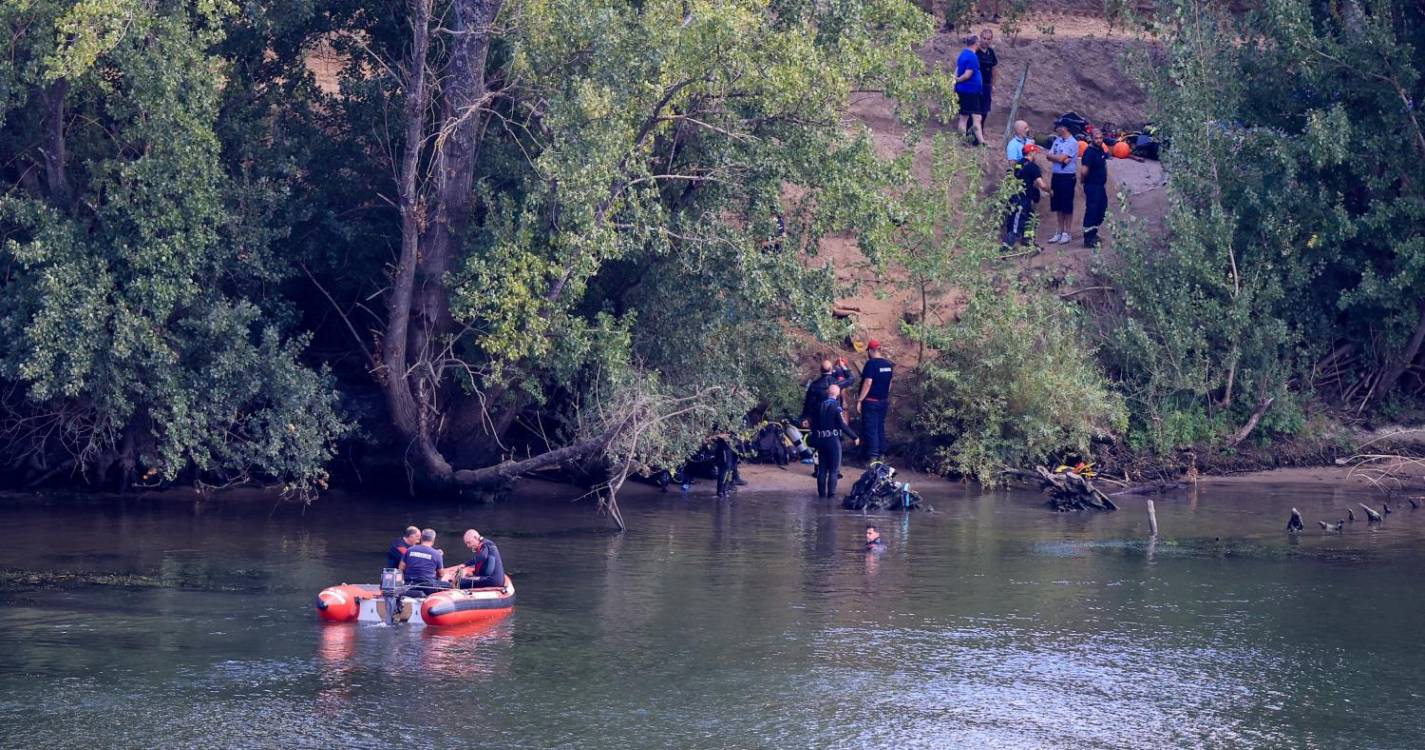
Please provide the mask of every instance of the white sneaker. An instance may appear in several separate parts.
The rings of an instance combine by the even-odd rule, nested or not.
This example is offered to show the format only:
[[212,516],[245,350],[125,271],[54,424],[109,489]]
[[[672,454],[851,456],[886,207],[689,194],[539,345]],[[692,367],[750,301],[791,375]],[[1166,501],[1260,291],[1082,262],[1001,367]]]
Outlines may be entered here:
[[1065,236],[1063,232],[1057,233],[1047,242],[1050,244],[1056,244],[1061,243],[1065,241]]
[[1071,240],[1071,236],[1068,232],[1061,234],[1061,239],[1059,240],[1060,244],[1068,244]]

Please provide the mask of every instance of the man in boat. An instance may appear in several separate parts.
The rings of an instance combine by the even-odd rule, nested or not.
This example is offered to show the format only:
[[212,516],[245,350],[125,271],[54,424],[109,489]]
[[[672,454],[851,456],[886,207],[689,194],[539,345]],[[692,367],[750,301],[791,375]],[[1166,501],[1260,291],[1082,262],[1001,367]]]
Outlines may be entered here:
[[505,574],[500,552],[494,543],[480,535],[477,530],[471,529],[465,532],[463,541],[473,554],[472,558],[462,565],[457,577],[458,587],[463,589],[478,588],[497,588],[505,586]]
[[419,543],[409,548],[399,566],[407,584],[431,588],[444,588],[448,585],[441,581],[441,577],[444,572],[443,557],[442,551],[433,547],[437,533],[432,529],[427,528],[420,532]]
[[884,551],[886,547],[885,543],[881,540],[879,532],[877,527],[873,525],[868,525],[865,530],[865,535],[866,541],[863,549],[866,552],[880,552]]
[[403,535],[392,542],[388,550],[385,568],[398,568],[409,548],[419,543],[420,539],[420,529],[414,526],[407,526]]

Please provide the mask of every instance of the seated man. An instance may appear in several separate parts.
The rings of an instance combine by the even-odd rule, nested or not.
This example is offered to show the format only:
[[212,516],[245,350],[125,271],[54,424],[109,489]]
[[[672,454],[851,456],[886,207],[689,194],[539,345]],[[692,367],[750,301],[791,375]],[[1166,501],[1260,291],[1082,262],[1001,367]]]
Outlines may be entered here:
[[474,556],[463,565],[458,581],[458,587],[463,589],[478,588],[497,588],[505,586],[505,575],[501,555],[495,544],[487,539],[483,538],[477,530],[471,529],[465,532],[463,540]]
[[425,529],[420,532],[420,542],[408,549],[400,566],[407,584],[429,589],[446,588],[446,584],[439,581],[444,571],[443,552],[433,547],[437,533],[432,529]]
[[401,537],[392,542],[387,554],[385,568],[399,568],[400,564],[409,548],[419,543],[420,539],[420,529],[413,526],[408,526]]

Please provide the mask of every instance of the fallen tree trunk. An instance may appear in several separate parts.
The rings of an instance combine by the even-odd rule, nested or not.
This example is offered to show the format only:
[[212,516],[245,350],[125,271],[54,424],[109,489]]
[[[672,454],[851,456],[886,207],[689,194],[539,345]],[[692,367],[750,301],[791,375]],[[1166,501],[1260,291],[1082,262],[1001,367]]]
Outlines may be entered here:
[[1039,481],[1042,490],[1048,493],[1050,497],[1047,503],[1051,509],[1060,512],[1084,510],[1116,511],[1118,507],[1107,495],[1095,487],[1089,479],[1072,472],[1055,473],[1042,466],[1037,466],[1035,472],[1009,469],[1001,473],[1005,475]]
[[1129,487],[1109,494],[1113,497],[1136,495],[1147,495],[1164,493],[1189,487],[1191,483],[1184,481],[1160,481],[1140,484]]

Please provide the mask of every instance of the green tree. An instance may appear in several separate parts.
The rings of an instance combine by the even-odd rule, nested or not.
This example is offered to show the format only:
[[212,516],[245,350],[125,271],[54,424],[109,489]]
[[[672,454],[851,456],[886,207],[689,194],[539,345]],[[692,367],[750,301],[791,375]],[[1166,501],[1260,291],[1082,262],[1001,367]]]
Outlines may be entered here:
[[1136,234],[1119,244],[1123,266],[1111,269],[1124,294],[1122,315],[1107,319],[1109,363],[1125,385],[1143,441],[1159,449],[1214,438],[1235,446],[1260,425],[1288,431],[1301,423],[1298,404],[1316,394],[1340,397],[1356,408],[1379,401],[1398,389],[1425,341],[1425,201],[1411,169],[1425,151],[1415,104],[1425,92],[1420,79],[1421,8],[1401,2],[1323,3],[1277,0],[1233,16],[1218,5],[1184,0],[1160,9],[1163,57],[1147,70],[1155,116],[1169,145],[1163,159],[1170,176],[1166,242]]
[[[373,157],[357,179],[370,190],[363,203],[364,232],[399,239],[389,280],[367,270],[368,287],[332,263],[313,272],[335,300],[384,292],[386,307],[373,321],[358,314],[349,327],[383,390],[390,422],[419,478],[435,486],[478,484],[604,452],[626,435],[628,420],[579,418],[611,409],[589,400],[621,392],[620,382],[657,383],[671,395],[697,393],[720,401],[715,413],[744,407],[786,373],[784,364],[745,367],[747,350],[783,351],[788,324],[826,331],[831,274],[806,260],[826,232],[872,231],[889,220],[894,199],[883,190],[904,167],[877,159],[865,129],[849,127],[842,111],[854,89],[880,89],[901,103],[906,122],[919,120],[947,89],[913,51],[930,30],[929,18],[902,0],[868,0],[829,5],[803,2],[451,2],[414,1],[388,16],[354,13],[321,35],[346,62],[341,91],[320,108],[338,116],[337,136]],[[508,437],[530,415],[548,426],[531,448],[545,451],[517,462],[496,463],[515,451]],[[721,420],[703,416],[704,431]]]
[[260,293],[286,270],[266,263],[269,233],[244,211],[244,190],[224,171],[214,130],[224,65],[211,51],[221,38],[227,3],[138,3],[96,0],[78,3],[10,3],[1,12],[13,44],[0,80],[0,151],[14,155],[5,172],[7,190],[0,201],[0,376],[15,385],[1,404],[5,458],[41,479],[72,467],[97,481],[113,471],[124,485],[142,467],[146,477],[172,480],[182,473],[207,483],[275,478],[302,492],[325,482],[325,465],[348,426],[339,418],[328,377],[298,362],[305,338],[283,336],[287,305]]

